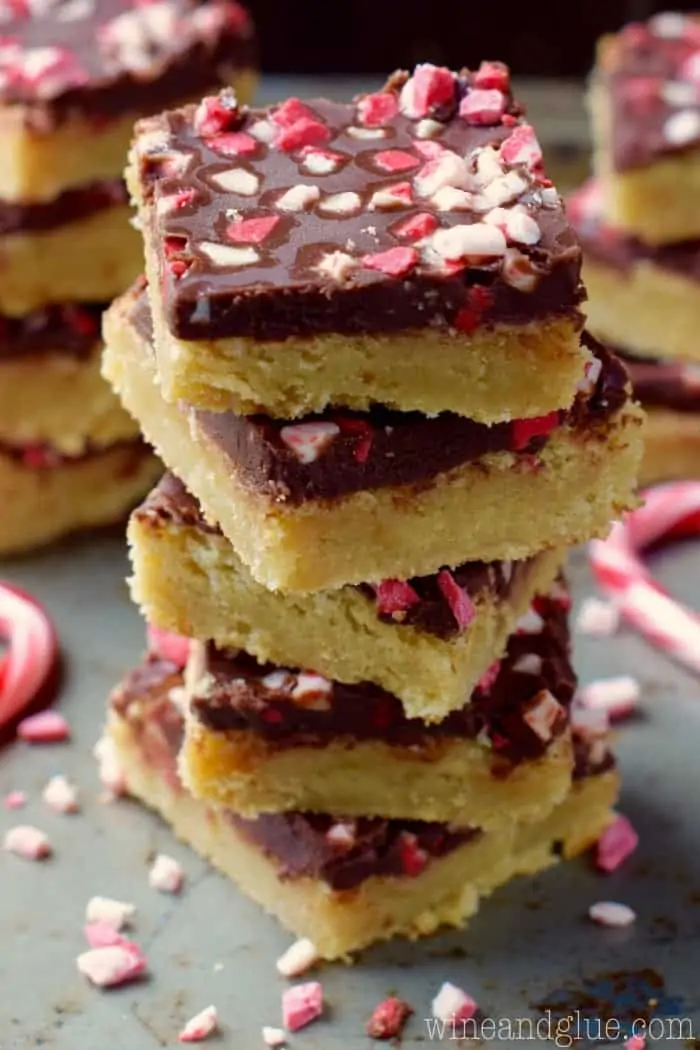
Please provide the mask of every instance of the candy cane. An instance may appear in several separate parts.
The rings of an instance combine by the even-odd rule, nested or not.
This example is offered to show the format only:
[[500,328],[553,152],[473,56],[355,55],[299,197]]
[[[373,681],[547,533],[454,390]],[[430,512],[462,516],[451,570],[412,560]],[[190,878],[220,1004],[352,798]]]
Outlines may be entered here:
[[58,652],[56,633],[47,614],[37,602],[24,592],[6,583],[0,583],[0,635],[7,643],[8,648],[0,660],[0,727],[15,718],[36,696],[55,664]]
[[700,615],[670,596],[656,580],[643,562],[641,556],[646,548],[658,541],[689,535],[700,535],[700,482],[673,482],[650,489],[643,493],[644,505],[613,526],[607,539],[593,541],[589,547],[590,564],[597,581],[612,599],[623,617],[645,636],[649,641],[694,671],[700,672]]

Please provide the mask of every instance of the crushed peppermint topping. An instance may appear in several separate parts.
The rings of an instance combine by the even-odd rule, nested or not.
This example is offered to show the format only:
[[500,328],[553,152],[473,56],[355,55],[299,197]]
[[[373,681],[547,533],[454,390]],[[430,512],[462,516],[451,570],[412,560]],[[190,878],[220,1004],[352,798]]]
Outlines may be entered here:
[[607,873],[615,872],[637,848],[639,841],[639,836],[629,820],[624,816],[620,814],[616,818],[601,835],[596,846],[596,863],[598,868]]
[[638,706],[641,694],[641,690],[639,682],[631,676],[623,675],[611,678],[597,680],[581,688],[578,694],[578,701],[583,708],[603,710],[611,720],[621,719],[631,714]]
[[26,860],[43,860],[51,855],[52,849],[48,836],[42,830],[30,825],[18,825],[8,830],[5,834],[3,840],[3,849]]
[[322,1015],[324,1006],[323,991],[321,983],[313,981],[287,988],[282,994],[282,1006],[283,1024],[286,1029],[293,1032],[307,1026]]
[[136,914],[136,908],[134,904],[100,896],[94,896],[88,902],[86,909],[86,922],[91,923],[100,923],[108,925],[117,931],[131,924]]
[[78,812],[80,808],[77,787],[63,775],[57,774],[52,777],[43,789],[42,798],[46,805],[55,812],[62,814],[73,814]]
[[432,1002],[431,1008],[432,1016],[447,1023],[453,1022],[457,1023],[470,1020],[477,1013],[478,1003],[462,989],[448,982],[444,982]]
[[160,892],[172,894],[178,894],[182,889],[185,877],[183,867],[173,858],[164,854],[158,854],[155,858],[149,872],[149,885]]

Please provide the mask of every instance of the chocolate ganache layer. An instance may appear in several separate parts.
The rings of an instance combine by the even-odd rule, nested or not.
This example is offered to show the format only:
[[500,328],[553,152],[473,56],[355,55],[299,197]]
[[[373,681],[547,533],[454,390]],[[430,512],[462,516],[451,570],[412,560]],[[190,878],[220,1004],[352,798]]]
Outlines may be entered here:
[[[578,392],[570,409],[538,418],[488,425],[448,412],[431,417],[415,412],[396,412],[378,405],[366,414],[337,409],[292,422],[261,415],[240,416],[230,412],[210,412],[181,405],[182,411],[188,412],[202,439],[228,462],[231,471],[242,485],[279,503],[298,505],[310,500],[332,499],[365,490],[401,485],[432,484],[438,475],[492,453],[507,452],[531,457],[543,449],[550,434],[559,426],[573,427],[585,433],[600,427],[628,400],[628,377],[618,359],[584,332],[581,339],[593,355],[592,376],[585,389]],[[146,296],[142,291],[136,298],[129,320],[143,343],[143,353],[150,354],[152,326]]]
[[[204,726],[215,732],[252,730],[279,746],[322,746],[343,735],[359,740],[380,740],[401,747],[428,745],[430,741],[453,737],[474,738],[486,734],[496,752],[513,763],[540,756],[567,724],[566,710],[575,690],[575,677],[570,661],[567,613],[561,598],[538,598],[538,612],[531,611],[508,643],[506,655],[482,680],[465,706],[436,724],[406,717],[400,699],[371,683],[349,684],[334,682],[310,672],[303,673],[260,664],[245,652],[229,657],[209,646],[205,655],[203,680],[193,689],[191,712]],[[550,724],[543,733],[531,713],[538,707],[546,690],[557,702]]]
[[[448,572],[452,580],[473,602],[483,594],[493,603],[506,600],[528,574],[532,559],[519,561],[469,562],[452,569],[445,568],[437,573],[404,581],[385,581],[392,589],[391,601],[387,601],[383,585],[360,584],[355,588],[375,607],[378,618],[389,625],[403,625],[423,631],[445,640],[459,636],[469,625],[463,628],[454,612],[441,575]],[[220,530],[205,519],[197,502],[175,475],[167,472],[141,506],[134,511],[134,516],[146,529],[177,528],[194,529],[205,534],[221,536]],[[407,584],[399,592],[395,584]]]
[[51,201],[39,203],[0,201],[0,235],[24,234],[45,232],[89,217],[103,210],[128,203],[128,194],[122,179],[117,178],[109,180],[101,180],[67,190]]
[[[165,320],[175,336],[192,341],[244,336],[267,340],[324,333],[391,333],[441,327],[469,332],[483,323],[520,324],[553,317],[572,317],[582,325],[581,253],[555,189],[542,170],[542,152],[511,93],[508,69],[486,62],[491,69],[453,73],[424,65],[413,75],[395,73],[381,92],[343,104],[324,99],[290,100],[275,108],[247,111],[226,95],[140,122],[134,150],[149,240],[158,253]],[[512,243],[484,217],[498,207]],[[491,107],[483,108],[485,81],[498,83]]]
[[105,305],[88,303],[72,303],[46,306],[19,317],[0,317],[0,361],[45,354],[62,354],[85,360],[91,356],[100,342],[100,330],[101,318]]
[[0,104],[24,107],[20,115],[26,125],[42,133],[79,112],[98,122],[127,114],[157,111],[227,82],[232,69],[253,69],[257,58],[252,25],[246,11],[234,0],[163,0],[157,4],[139,3],[134,0],[58,0],[49,4],[33,5],[19,0],[12,4],[2,26],[4,46],[0,55]]

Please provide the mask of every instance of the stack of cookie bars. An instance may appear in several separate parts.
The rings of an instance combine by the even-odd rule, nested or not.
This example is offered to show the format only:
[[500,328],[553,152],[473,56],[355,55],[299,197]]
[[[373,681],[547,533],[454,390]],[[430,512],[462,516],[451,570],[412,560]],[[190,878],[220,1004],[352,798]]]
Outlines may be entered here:
[[171,471],[131,519],[134,596],[152,626],[190,639],[184,646],[157,632],[152,650],[111,697],[108,733],[132,793],[163,814],[176,831],[325,957],[339,957],[394,933],[413,936],[468,919],[483,895],[516,874],[535,871],[590,844],[607,823],[618,786],[603,724],[571,714],[575,680],[570,661],[566,588],[558,574],[567,546],[605,532],[612,517],[631,505],[640,450],[639,418],[621,365],[582,331],[580,251],[556,191],[544,174],[537,138],[511,95],[508,69],[486,62],[473,74],[423,65],[350,104],[290,99],[265,111],[248,111],[228,92],[137,125],[128,179],[144,233],[147,275],[105,315],[105,373]]
[[142,268],[141,239],[133,228],[122,172],[134,119],[233,82],[247,95],[253,62],[251,27],[244,10],[228,0],[164,0],[143,4],[130,0],[2,0],[0,7],[0,139],[3,161],[0,171],[0,499],[4,508],[0,523],[0,555],[44,543],[70,530],[120,520],[158,477],[159,463],[141,440],[137,427],[100,375],[102,308],[133,281]]
[[700,18],[665,12],[642,24],[633,22],[616,35],[601,39],[590,94],[595,150],[595,178],[573,197],[568,211],[581,239],[585,258],[584,274],[590,296],[589,325],[596,336],[614,346],[625,360],[637,396],[648,411],[645,455],[641,472],[643,483],[684,476],[700,478],[700,137]]

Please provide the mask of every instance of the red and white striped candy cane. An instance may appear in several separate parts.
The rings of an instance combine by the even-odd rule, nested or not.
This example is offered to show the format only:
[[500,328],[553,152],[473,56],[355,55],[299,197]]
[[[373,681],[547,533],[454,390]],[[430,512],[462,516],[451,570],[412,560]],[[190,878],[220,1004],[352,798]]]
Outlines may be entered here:
[[48,677],[56,662],[58,651],[56,634],[51,621],[41,606],[26,593],[6,583],[0,583],[0,636],[8,645],[0,661],[0,727],[12,720],[33,700]]
[[645,504],[615,524],[606,540],[593,540],[589,547],[590,564],[597,581],[618,608],[622,616],[656,646],[694,671],[700,672],[700,615],[670,596],[654,578],[641,557],[646,548],[659,541],[700,534],[700,482],[670,482],[647,490],[642,495]]

